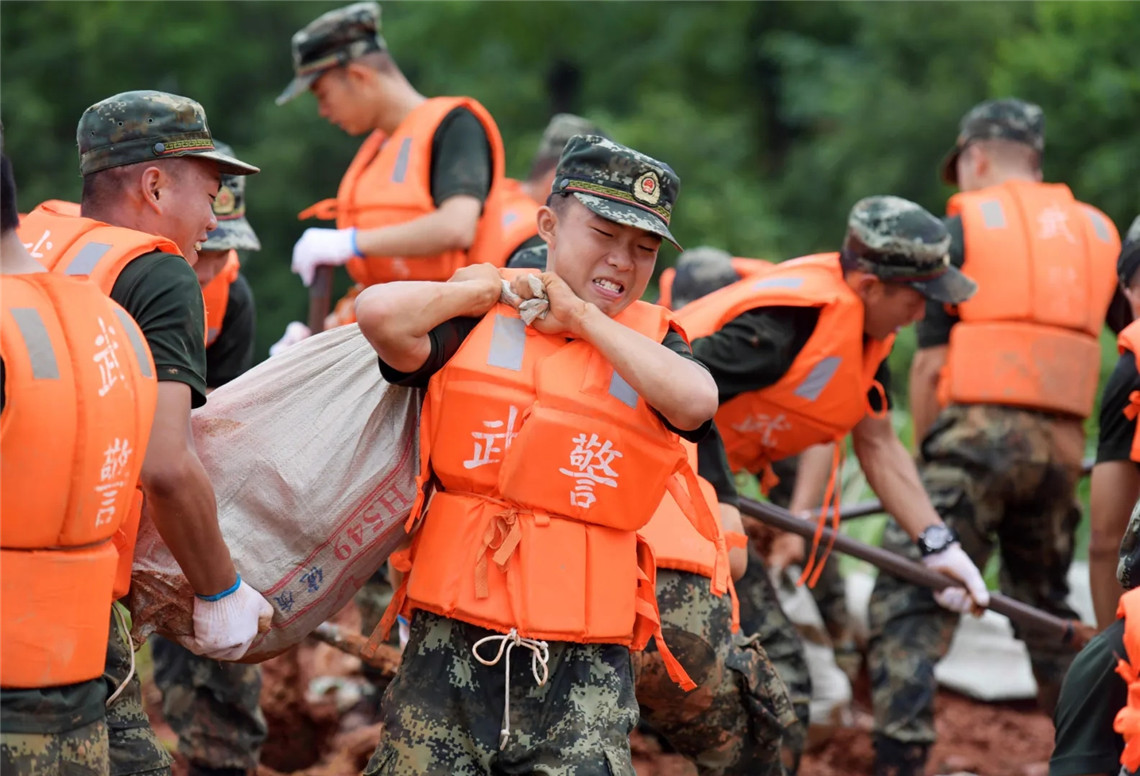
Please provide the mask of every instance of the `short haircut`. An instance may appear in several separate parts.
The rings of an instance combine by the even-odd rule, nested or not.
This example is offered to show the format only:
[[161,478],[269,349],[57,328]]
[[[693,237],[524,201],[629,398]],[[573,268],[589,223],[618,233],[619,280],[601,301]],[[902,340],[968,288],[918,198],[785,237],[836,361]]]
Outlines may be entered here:
[[19,216],[16,198],[16,189],[11,162],[5,153],[0,153],[0,211],[0,233],[7,234],[19,225]]
[[560,216],[564,214],[569,203],[572,192],[557,192],[549,195],[545,204],[551,208],[554,212]]
[[350,60],[348,64],[357,63],[383,74],[389,74],[400,71],[398,67],[391,55],[387,50],[380,50],[378,51],[371,51]]
[[969,145],[979,147],[986,155],[1004,165],[1023,167],[1035,172],[1040,172],[1042,163],[1042,157],[1041,153],[1029,145],[1006,139],[996,138],[975,141]]

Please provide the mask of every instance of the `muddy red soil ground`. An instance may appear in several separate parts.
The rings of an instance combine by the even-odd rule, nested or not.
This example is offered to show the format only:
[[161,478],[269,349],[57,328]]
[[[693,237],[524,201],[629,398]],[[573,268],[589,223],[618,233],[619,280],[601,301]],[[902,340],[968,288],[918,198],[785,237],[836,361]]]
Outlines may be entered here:
[[[269,726],[269,738],[264,747],[258,776],[353,776],[363,769],[380,735],[381,726],[355,702],[357,690],[363,685],[360,661],[329,646],[309,641],[285,654],[265,662],[262,704]],[[1052,745],[1052,722],[1029,704],[985,704],[945,691],[939,695],[936,720],[940,739],[932,754],[929,774],[976,774],[980,776],[1045,776]],[[856,717],[863,722],[859,727],[833,730],[806,756],[799,772],[805,776],[853,776],[870,773],[873,755],[864,682],[857,689]],[[696,771],[683,757],[665,752],[655,740],[634,734],[632,745],[637,776],[696,776]],[[162,721],[157,692],[151,683],[144,690],[151,716],[161,737],[173,747],[174,735]],[[359,627],[356,613],[349,608],[336,619],[344,628]],[[184,763],[177,764],[175,776],[185,776]]]

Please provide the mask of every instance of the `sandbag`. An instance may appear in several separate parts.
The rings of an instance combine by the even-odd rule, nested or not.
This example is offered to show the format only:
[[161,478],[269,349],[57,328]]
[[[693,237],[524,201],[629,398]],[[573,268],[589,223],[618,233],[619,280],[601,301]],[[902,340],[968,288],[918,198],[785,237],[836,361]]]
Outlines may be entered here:
[[[403,524],[413,503],[418,462],[417,433],[421,391],[388,385],[381,378],[375,353],[354,323],[316,335],[272,358],[210,394],[207,404],[191,413],[197,452],[215,488],[221,530],[241,577],[265,595],[275,609],[271,630],[257,639],[242,662],[262,661],[292,646],[344,605],[404,538]],[[132,634],[138,643],[154,631],[184,644],[192,631],[193,593],[144,509],[127,603],[133,615]]]

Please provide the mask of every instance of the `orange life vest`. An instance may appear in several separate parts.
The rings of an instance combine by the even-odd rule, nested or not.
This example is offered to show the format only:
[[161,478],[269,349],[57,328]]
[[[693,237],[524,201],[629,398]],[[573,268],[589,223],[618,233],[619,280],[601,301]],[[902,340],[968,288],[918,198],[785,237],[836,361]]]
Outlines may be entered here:
[[1100,365],[1099,335],[1116,285],[1115,265],[1121,244],[1113,223],[1099,210],[1075,200],[1067,185],[1016,181],[951,197],[947,213],[961,216],[964,236],[965,262],[962,270],[979,284],[976,296],[958,306],[959,322],[951,329],[947,358],[937,393],[941,403],[984,403],[1020,407],[1087,417],[1095,401]]
[[[741,278],[752,277],[775,266],[772,262],[760,259],[735,257],[730,260],[733,267]],[[659,295],[656,303],[672,310],[672,288],[676,274],[676,267],[668,267],[663,270],[658,278]]]
[[[392,556],[394,567],[409,572],[381,626],[388,627],[396,612],[422,609],[501,632],[516,629],[521,637],[583,643],[614,643],[640,650],[655,633],[671,674],[689,688],[692,684],[661,642],[655,595],[655,567],[650,547],[637,536],[667,491],[675,496],[702,534],[717,547],[712,592],[723,593],[721,568],[727,568],[727,552],[718,522],[698,493],[700,489],[679,440],[595,348],[581,340],[542,334],[524,325],[514,309],[500,303],[486,315],[443,369],[431,379],[422,412],[420,494],[408,523],[412,526],[420,512],[429,480],[438,484],[409,550]],[[669,313],[657,306],[636,301],[615,319],[659,343],[670,326]]]
[[[77,216],[76,204],[52,200],[43,203],[20,221],[17,233],[34,257],[50,271],[66,275],[88,277],[109,297],[120,273],[134,259],[151,252],[159,251],[175,255],[182,255],[176,243],[165,238]],[[115,545],[119,552],[119,566],[115,580],[115,598],[123,597],[129,589],[135,539],[140,518],[143,496],[141,488],[136,493],[135,505],[115,537]]]
[[866,395],[874,384],[874,375],[890,351],[893,339],[866,342],[863,334],[864,304],[845,282],[836,252],[800,258],[780,263],[758,278],[746,278],[690,304],[676,315],[693,339],[713,334],[730,321],[747,311],[767,307],[820,307],[821,314],[814,331],[788,371],[778,382],[764,389],[736,396],[720,406],[716,419],[732,469],[759,472],[772,462],[798,454],[811,445],[841,441],[868,412]]
[[1127,659],[1118,659],[1116,670],[1128,685],[1127,701],[1125,707],[1118,712],[1114,721],[1114,730],[1125,738],[1125,747],[1121,757],[1121,764],[1131,772],[1140,771],[1140,673],[1140,589],[1135,588],[1124,593],[1118,601],[1117,617],[1125,620],[1123,639]]
[[136,484],[145,455],[157,397],[154,365],[141,333],[128,314],[91,283],[47,273],[0,276],[3,315],[0,342],[5,369],[5,402],[0,425],[0,590],[0,686],[32,688],[69,684],[99,677],[103,669],[118,554],[113,539],[132,511]]
[[[1136,358],[1137,371],[1140,372],[1140,319],[1132,323],[1120,332],[1118,336],[1118,350],[1122,355],[1126,350],[1133,353]],[[1140,413],[1140,391],[1134,391],[1129,395],[1130,403],[1124,410],[1125,415],[1131,420],[1135,421]],[[1130,453],[1130,459],[1140,464],[1140,423],[1138,423]]]
[[202,290],[204,300],[206,317],[206,346],[208,347],[216,341],[222,329],[225,315],[228,306],[230,287],[236,280],[240,271],[240,261],[236,250],[230,250],[223,268]]
[[498,193],[504,174],[504,153],[500,133],[492,117],[478,101],[463,97],[439,97],[427,100],[410,112],[390,137],[377,129],[366,139],[342,179],[335,199],[324,200],[301,212],[300,218],[335,219],[338,228],[356,227],[366,229],[404,223],[433,212],[436,208],[431,193],[431,166],[433,137],[442,120],[453,110],[460,107],[470,110],[483,125],[491,146],[492,174],[491,188],[478,223],[475,241],[468,250],[453,250],[434,256],[398,257],[370,257],[350,260],[346,265],[349,275],[363,286],[398,280],[447,280],[458,268],[470,264],[488,262],[502,267],[507,257],[503,254],[501,220],[501,198]]
[[501,240],[504,251],[503,260],[498,265],[503,267],[512,254],[524,243],[537,235],[536,216],[541,203],[537,203],[523,190],[520,182],[506,177],[500,190],[502,201],[501,213],[502,235]]

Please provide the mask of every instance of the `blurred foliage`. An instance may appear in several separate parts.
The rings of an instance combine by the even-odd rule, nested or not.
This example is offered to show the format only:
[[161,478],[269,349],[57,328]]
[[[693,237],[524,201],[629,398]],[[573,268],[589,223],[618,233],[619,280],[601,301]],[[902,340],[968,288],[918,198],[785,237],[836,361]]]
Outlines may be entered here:
[[[509,174],[522,176],[549,115],[565,109],[587,115],[605,126],[617,139],[671,163],[684,181],[674,232],[685,245],[716,244],[739,255],[782,258],[838,247],[847,211],[857,198],[876,193],[899,193],[939,213],[950,191],[937,180],[936,167],[955,137],[960,116],[981,99],[1014,94],[1039,102],[1047,113],[1046,177],[1069,182],[1078,196],[1103,208],[1124,228],[1140,208],[1140,50],[1135,45],[1140,3],[885,3],[681,2],[659,3],[390,2],[383,5],[383,30],[398,64],[425,95],[468,94],[482,101],[496,117],[507,145]],[[244,264],[259,303],[259,355],[279,336],[288,320],[305,318],[307,294],[288,268],[291,247],[305,226],[294,215],[312,202],[331,195],[359,142],[319,119],[311,96],[277,108],[272,100],[291,78],[291,33],[337,3],[289,2],[6,2],[0,5],[0,104],[25,211],[42,199],[79,197],[74,127],[85,106],[121,90],[155,88],[193,96],[205,105],[215,134],[264,171],[250,183],[250,216],[265,249]],[[905,402],[905,369],[914,345],[911,337],[895,353],[897,399]],[[666,248],[661,266],[676,259]]]

